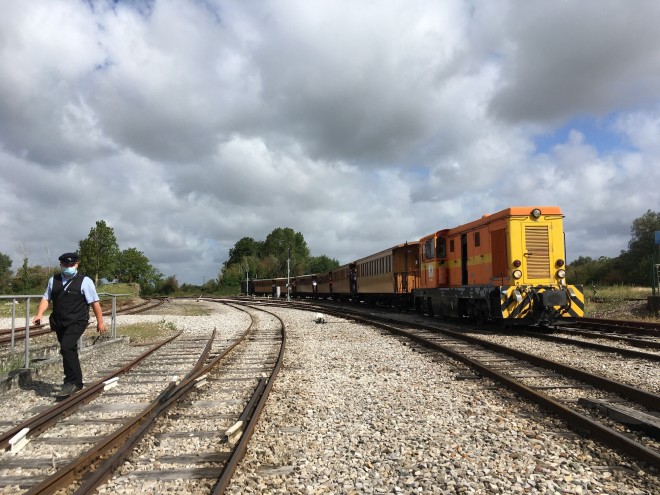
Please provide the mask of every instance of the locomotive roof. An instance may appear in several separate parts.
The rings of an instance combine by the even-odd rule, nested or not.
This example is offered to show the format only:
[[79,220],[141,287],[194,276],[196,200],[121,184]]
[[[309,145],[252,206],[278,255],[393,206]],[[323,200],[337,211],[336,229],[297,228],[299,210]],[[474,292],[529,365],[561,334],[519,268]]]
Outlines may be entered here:
[[511,207],[492,214],[486,214],[480,219],[448,229],[450,234],[460,231],[469,230],[505,218],[520,216],[525,217],[530,216],[533,209],[539,209],[542,215],[558,215],[563,216],[560,206],[517,206],[515,207]]

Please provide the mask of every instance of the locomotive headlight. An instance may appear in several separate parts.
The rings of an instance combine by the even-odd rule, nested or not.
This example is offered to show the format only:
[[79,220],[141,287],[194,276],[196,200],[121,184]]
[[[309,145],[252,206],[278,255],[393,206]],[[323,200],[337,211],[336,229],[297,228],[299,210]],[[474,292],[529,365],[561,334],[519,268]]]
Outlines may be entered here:
[[521,266],[521,261],[519,260],[514,260],[513,262],[513,266],[517,268]]
[[561,267],[564,266],[564,262],[565,263],[563,259],[557,259],[556,264],[557,267]]
[[536,208],[531,211],[531,216],[535,218],[536,219],[540,218],[541,214],[541,210],[537,208]]
[[522,276],[522,271],[517,269],[515,270],[514,270],[512,274],[515,279],[520,279]]
[[557,277],[562,279],[566,277],[566,273],[564,269],[559,269],[557,272]]

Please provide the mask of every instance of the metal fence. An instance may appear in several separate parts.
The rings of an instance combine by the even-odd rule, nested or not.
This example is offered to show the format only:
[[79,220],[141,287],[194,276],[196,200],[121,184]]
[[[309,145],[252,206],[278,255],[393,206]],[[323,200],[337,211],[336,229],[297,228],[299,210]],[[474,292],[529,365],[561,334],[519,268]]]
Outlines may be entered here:
[[[25,301],[25,328],[24,368],[29,368],[30,364],[30,322],[31,318],[30,311],[32,299],[36,299],[38,304],[44,295],[40,294],[38,295],[0,295],[0,300],[12,300],[11,317],[11,328],[10,351],[13,355],[15,348],[15,332],[21,326],[17,326],[17,318],[23,318],[16,315],[16,311],[19,301]],[[116,301],[117,297],[131,296],[131,294],[119,294],[99,293],[98,296],[112,297],[112,308],[109,328],[110,338],[115,339],[117,335],[116,332]],[[84,336],[81,336],[79,343],[79,348],[84,348]]]

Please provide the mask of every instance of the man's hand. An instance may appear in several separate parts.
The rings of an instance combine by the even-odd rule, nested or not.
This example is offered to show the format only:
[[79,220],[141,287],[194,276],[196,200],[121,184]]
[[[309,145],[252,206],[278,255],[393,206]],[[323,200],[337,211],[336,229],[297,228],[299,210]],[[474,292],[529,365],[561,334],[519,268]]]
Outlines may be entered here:
[[98,323],[97,324],[97,332],[102,334],[106,332],[107,331],[107,327],[105,323],[104,322],[100,322]]

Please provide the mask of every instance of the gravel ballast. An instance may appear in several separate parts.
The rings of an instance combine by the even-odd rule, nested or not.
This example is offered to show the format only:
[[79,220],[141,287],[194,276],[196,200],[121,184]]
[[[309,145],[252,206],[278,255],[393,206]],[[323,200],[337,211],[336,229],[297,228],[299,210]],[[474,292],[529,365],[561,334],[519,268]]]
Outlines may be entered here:
[[[656,472],[646,472],[643,464],[569,431],[563,422],[553,418],[487,379],[463,379],[471,373],[459,364],[368,326],[328,316],[325,323],[315,323],[315,314],[295,310],[267,308],[282,317],[287,325],[287,347],[285,360],[246,453],[226,493],[358,494],[395,493],[468,494],[660,494],[660,480]],[[173,303],[159,315],[119,317],[119,326],[143,321],[165,321],[189,335],[217,327],[222,334],[232,322],[244,327],[246,318],[218,303],[201,304],[208,308],[209,316],[168,315],[164,313],[188,303]],[[44,405],[49,398],[33,390],[13,390],[4,396],[0,409],[7,419]],[[104,358],[103,348],[81,356],[86,377],[111,365],[111,358],[129,348],[123,342]],[[54,383],[61,381],[61,364],[40,372],[40,381]],[[171,493],[195,494],[183,484]]]
[[229,488],[230,493],[291,493],[314,494],[337,493],[434,493],[651,494],[660,493],[658,476],[647,473],[634,461],[568,431],[561,421],[546,417],[544,413],[486,379],[456,380],[465,371],[449,361],[416,349],[373,328],[330,317],[326,324],[315,324],[313,314],[291,310],[273,310],[287,321],[288,341],[284,364],[246,455]]

